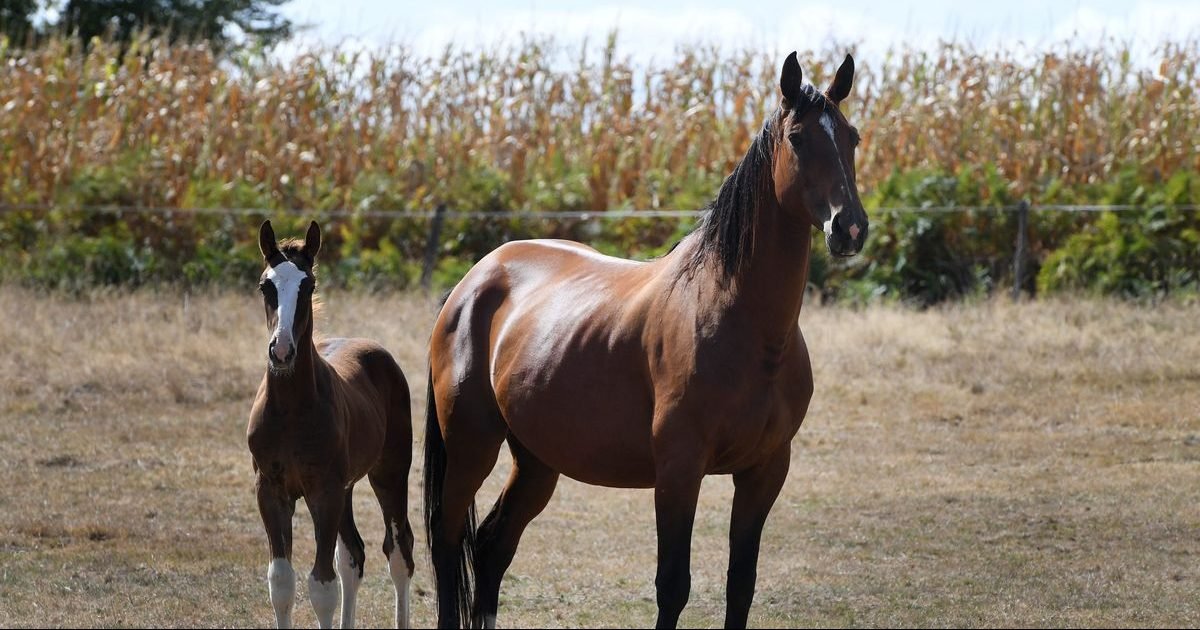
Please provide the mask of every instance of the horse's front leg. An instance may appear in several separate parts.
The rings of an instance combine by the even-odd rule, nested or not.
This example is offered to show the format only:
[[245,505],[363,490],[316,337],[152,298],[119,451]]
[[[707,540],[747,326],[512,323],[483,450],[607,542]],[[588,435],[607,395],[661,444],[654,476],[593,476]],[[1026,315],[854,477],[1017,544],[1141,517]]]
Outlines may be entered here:
[[676,628],[679,616],[688,601],[690,590],[690,544],[699,491],[703,477],[703,458],[696,449],[667,446],[661,449],[656,448],[656,470],[655,503],[658,544],[658,562],[656,584],[658,610],[657,628]]
[[765,460],[753,468],[732,475],[735,487],[730,530],[730,555],[727,579],[727,607],[725,628],[745,628],[754,595],[757,563],[762,530],[768,515],[782,487],[790,465],[790,441]]
[[295,596],[296,576],[291,564],[292,546],[292,518],[294,514],[295,502],[283,490],[260,473],[256,480],[256,494],[260,513],[267,536],[272,559],[268,568],[268,578],[269,596],[275,613],[277,628],[290,628],[292,624],[291,615]]
[[308,585],[310,601],[320,628],[332,628],[334,614],[338,605],[339,595],[338,584],[334,564],[338,535],[345,502],[346,494],[341,484],[327,484],[314,492],[306,492],[305,498],[313,519],[316,547],[316,554]]

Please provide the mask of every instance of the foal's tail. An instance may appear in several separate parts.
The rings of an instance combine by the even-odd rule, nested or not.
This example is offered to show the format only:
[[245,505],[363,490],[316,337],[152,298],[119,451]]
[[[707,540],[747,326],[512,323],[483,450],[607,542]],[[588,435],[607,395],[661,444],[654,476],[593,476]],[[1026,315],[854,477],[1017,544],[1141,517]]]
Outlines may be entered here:
[[[441,557],[435,541],[436,533],[442,531],[442,500],[447,464],[446,448],[439,424],[431,368],[428,379],[425,437],[424,486],[424,514],[427,542],[431,554],[436,578],[445,571],[452,571],[455,577],[453,593],[443,592],[438,578],[436,590],[440,608],[445,598],[453,597],[459,623],[473,623],[472,615],[474,591],[472,577],[476,544],[476,511],[473,499],[467,514],[462,542],[457,551],[457,557]],[[441,622],[450,622],[442,618]]]

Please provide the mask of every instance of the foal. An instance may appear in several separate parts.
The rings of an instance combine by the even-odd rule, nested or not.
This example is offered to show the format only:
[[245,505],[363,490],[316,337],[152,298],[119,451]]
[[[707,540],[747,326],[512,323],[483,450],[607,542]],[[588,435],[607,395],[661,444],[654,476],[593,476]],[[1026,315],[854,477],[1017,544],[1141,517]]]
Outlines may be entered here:
[[396,592],[396,626],[408,627],[408,589],[413,570],[413,536],[407,517],[407,482],[411,459],[412,437],[409,390],[403,373],[389,353],[377,343],[364,339],[328,339],[314,344],[312,319],[315,257],[320,247],[320,227],[313,221],[303,242],[289,241],[277,244],[269,220],[260,227],[260,247],[266,267],[260,281],[270,339],[267,351],[268,366],[251,410],[247,435],[256,475],[257,498],[272,557],[268,570],[269,593],[279,627],[290,627],[296,580],[292,565],[292,519],[297,498],[304,497],[314,522],[317,554],[309,578],[309,597],[321,628],[331,627],[338,598],[334,577],[341,577],[342,628],[353,627],[356,593],[363,576],[365,550],[352,513],[352,486],[367,475],[381,507],[386,530],[383,547]]

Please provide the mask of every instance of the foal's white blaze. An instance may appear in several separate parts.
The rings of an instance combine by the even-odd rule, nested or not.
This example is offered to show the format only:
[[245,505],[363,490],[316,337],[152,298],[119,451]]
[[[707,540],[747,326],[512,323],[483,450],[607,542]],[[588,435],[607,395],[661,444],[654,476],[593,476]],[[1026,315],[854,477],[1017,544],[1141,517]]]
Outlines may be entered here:
[[355,566],[353,557],[348,546],[339,534],[335,555],[337,571],[340,579],[342,593],[341,616],[341,628],[353,628],[356,605],[356,595],[362,580],[362,567]]
[[276,558],[271,561],[268,570],[268,582],[270,599],[276,615],[277,627],[282,628],[291,628],[291,613],[295,595],[296,581],[296,576],[288,560],[284,558]]
[[401,529],[398,522],[393,521],[392,528],[393,549],[388,557],[389,571],[395,587],[396,595],[396,628],[409,628],[409,592],[411,576],[400,548],[401,540]]
[[336,578],[323,583],[310,574],[308,583],[309,589],[309,598],[320,628],[332,628],[334,613],[338,603],[338,586]]
[[308,276],[289,260],[267,270],[267,278],[275,285],[277,298],[278,321],[274,336],[276,343],[274,351],[276,356],[280,361],[284,360],[294,344],[292,333],[301,281]]

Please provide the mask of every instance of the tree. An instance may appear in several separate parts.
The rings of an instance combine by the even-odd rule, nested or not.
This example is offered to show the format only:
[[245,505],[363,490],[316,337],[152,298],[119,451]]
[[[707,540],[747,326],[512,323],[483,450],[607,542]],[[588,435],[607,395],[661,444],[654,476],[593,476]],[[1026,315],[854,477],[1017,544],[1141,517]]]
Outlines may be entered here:
[[12,43],[23,45],[31,35],[35,34],[32,19],[38,8],[38,0],[0,0],[0,34],[6,35]]
[[[156,36],[163,35],[173,42],[179,40],[206,40],[217,50],[226,50],[243,36],[248,41],[268,46],[291,36],[293,24],[279,13],[279,8],[289,0],[67,0],[63,2],[47,2],[47,8],[57,6],[58,22],[46,26],[37,34],[42,35],[54,30],[77,36],[85,42],[96,36],[109,37],[122,42],[128,41],[138,32]],[[0,0],[0,26],[13,41],[22,42],[35,27],[31,23],[39,0]]]

